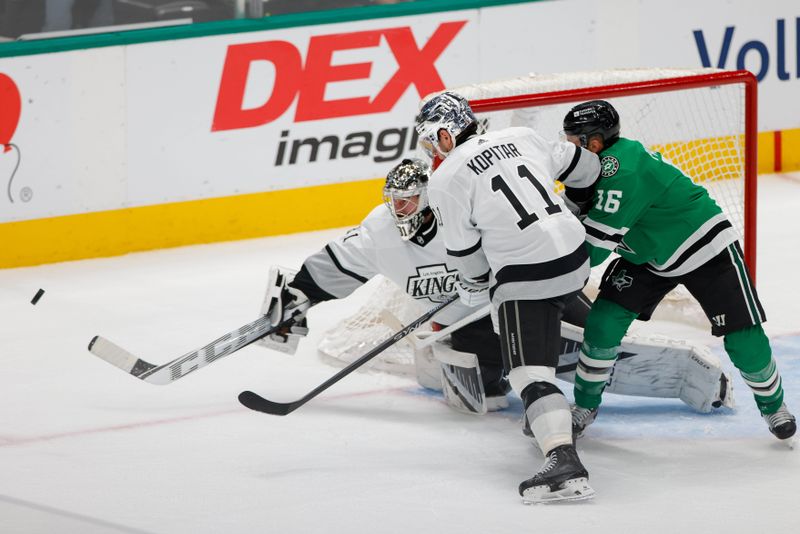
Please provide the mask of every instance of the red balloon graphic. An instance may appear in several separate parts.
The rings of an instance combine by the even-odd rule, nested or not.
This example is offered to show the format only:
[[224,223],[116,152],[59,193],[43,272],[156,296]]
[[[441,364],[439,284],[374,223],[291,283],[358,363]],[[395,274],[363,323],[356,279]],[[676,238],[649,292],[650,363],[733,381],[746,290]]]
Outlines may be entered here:
[[5,74],[0,73],[0,145],[4,145],[4,152],[8,152],[11,148],[10,144],[17,127],[19,121],[21,110],[21,98],[19,90],[13,80]]

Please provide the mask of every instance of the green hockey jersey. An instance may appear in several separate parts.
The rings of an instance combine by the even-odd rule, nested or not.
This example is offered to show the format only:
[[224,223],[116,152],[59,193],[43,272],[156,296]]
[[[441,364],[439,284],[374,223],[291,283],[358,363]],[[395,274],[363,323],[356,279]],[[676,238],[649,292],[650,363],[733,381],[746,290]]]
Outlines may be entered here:
[[703,187],[696,184],[679,169],[657,152],[650,151],[637,141],[621,138],[601,153],[601,176],[597,183],[592,207],[584,221],[592,266],[602,263],[612,251],[635,264],[648,264],[654,272],[666,276],[680,276],[695,269],[718,254],[738,238],[738,234],[720,208]]

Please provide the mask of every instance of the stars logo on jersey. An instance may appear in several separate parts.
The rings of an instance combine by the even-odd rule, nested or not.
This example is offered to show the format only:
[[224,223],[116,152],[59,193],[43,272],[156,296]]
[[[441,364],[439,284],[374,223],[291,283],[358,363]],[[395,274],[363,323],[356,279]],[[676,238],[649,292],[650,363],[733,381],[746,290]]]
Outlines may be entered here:
[[619,169],[619,162],[617,158],[613,156],[606,156],[601,159],[601,177],[610,177],[616,174]]
[[632,286],[633,280],[631,276],[627,275],[626,270],[623,269],[614,275],[614,276],[611,280],[611,284],[619,291]]
[[421,266],[416,268],[417,276],[412,276],[408,278],[407,287],[406,292],[412,297],[416,299],[427,298],[434,302],[439,302],[443,300],[442,296],[452,294],[455,290],[455,284],[457,280],[457,270],[449,270],[445,264],[436,264],[434,265]]
[[631,254],[636,254],[636,253],[623,239],[615,249],[615,252],[619,253],[621,252],[625,252]]

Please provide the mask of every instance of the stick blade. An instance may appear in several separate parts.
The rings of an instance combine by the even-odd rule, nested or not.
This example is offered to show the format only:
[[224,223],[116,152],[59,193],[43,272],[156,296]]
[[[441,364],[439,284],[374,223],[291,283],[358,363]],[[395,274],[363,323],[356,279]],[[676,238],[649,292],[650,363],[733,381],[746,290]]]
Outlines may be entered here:
[[244,391],[239,394],[238,399],[241,404],[252,410],[274,415],[284,416],[292,411],[292,403],[277,403],[264,398],[257,394],[251,391]]
[[137,377],[147,370],[151,369],[155,366],[138,358],[126,350],[112,342],[101,336],[95,336],[88,345],[88,349],[92,354],[122,370]]

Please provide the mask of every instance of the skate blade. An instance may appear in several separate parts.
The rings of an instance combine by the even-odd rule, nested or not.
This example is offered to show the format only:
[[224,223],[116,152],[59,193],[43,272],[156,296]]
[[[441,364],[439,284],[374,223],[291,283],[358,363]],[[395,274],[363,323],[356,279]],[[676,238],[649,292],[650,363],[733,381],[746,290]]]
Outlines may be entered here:
[[523,493],[522,498],[523,504],[550,504],[562,502],[571,502],[587,500],[594,497],[595,491],[589,486],[587,478],[577,478],[566,481],[561,488],[555,491],[551,491],[548,485],[536,486],[526,489]]

